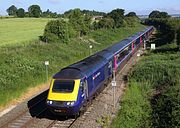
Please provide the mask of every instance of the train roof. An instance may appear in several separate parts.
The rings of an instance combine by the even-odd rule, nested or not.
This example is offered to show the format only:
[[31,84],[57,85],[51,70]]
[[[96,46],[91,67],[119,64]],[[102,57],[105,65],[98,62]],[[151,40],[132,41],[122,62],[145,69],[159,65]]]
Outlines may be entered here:
[[107,50],[113,53],[116,53],[124,49],[124,47],[126,47],[130,44],[131,40],[132,39],[126,38],[128,39],[125,39],[120,42],[113,45],[106,49]]
[[113,52],[109,51],[111,50],[105,49],[97,53],[96,54],[100,56],[105,57],[103,58],[109,60],[110,59],[114,56]]
[[80,79],[86,76],[88,76],[93,72],[94,72],[98,69],[104,65],[107,60],[101,56],[97,54],[93,55],[84,59],[85,60],[80,61],[69,66],[63,69],[59,72],[56,74],[55,74],[53,78],[58,79]]

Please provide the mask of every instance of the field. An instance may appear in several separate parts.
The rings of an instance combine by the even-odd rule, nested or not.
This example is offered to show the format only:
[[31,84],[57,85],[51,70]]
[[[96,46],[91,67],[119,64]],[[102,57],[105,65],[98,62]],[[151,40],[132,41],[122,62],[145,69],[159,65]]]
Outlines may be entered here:
[[[33,87],[41,83],[46,82],[46,78],[45,71],[44,61],[48,60],[50,62],[49,69],[49,79],[51,76],[62,68],[66,66],[84,58],[90,55],[89,45],[90,43],[93,47],[91,52],[93,53],[103,49],[108,46],[112,45],[112,44],[121,40],[143,29],[145,27],[139,24],[135,27],[128,28],[128,27],[117,29],[104,29],[93,31],[84,37],[80,38],[71,39],[68,43],[61,43],[63,42],[55,43],[47,43],[39,42],[37,39],[40,33],[42,35],[42,31],[48,19],[41,19],[37,20],[32,18],[32,25],[30,21],[28,26],[32,26],[35,30],[32,32],[30,31],[34,29],[28,29],[29,34],[25,34],[27,37],[24,45],[18,44],[21,42],[13,42],[13,40],[16,41],[16,37],[12,35],[13,33],[12,29],[8,23],[9,26],[6,31],[7,33],[10,32],[11,41],[7,41],[3,44],[8,44],[9,46],[0,47],[0,57],[1,55],[0,64],[0,92],[4,92],[0,94],[0,106],[5,105],[12,100],[22,95],[29,87]],[[26,25],[25,21],[30,19],[18,19],[8,19],[9,23],[16,24],[12,21],[17,21],[20,26],[22,26],[20,22],[22,21],[22,24]],[[27,30],[26,28],[23,32],[23,28],[16,33],[23,33]],[[39,30],[34,34],[39,23],[40,24]],[[19,40],[23,41],[24,38],[20,37]],[[30,41],[35,39],[36,41]],[[37,21],[38,23],[33,23]],[[14,29],[15,32],[15,26]]]
[[38,40],[38,36],[42,35],[43,33],[44,27],[46,24],[50,19],[36,18],[10,18],[8,19],[0,19],[0,46],[16,44],[18,43],[19,44],[25,43],[26,44],[35,40]]

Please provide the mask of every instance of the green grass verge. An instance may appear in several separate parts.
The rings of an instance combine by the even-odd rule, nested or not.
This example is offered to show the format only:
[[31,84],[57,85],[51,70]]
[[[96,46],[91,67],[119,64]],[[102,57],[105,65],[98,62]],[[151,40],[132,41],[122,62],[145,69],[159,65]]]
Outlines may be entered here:
[[38,36],[42,35],[43,33],[44,28],[46,24],[50,19],[46,18],[10,18],[8,19],[0,19],[0,46],[16,44],[24,44],[29,43],[35,40],[38,40]]
[[[107,30],[99,30],[91,32],[87,36],[82,39],[72,39],[69,43],[65,44],[61,43],[57,43],[47,44],[49,43],[36,42],[24,45],[16,45],[0,47],[0,57],[1,55],[0,64],[0,92],[4,92],[0,94],[0,106],[5,105],[13,99],[18,97],[26,91],[28,87],[32,87],[40,83],[45,82],[45,70],[44,61],[47,60],[50,62],[49,69],[49,76],[51,76],[62,68],[77,61],[89,56],[89,43],[93,45],[92,53],[93,53],[103,49],[111,45],[115,42],[119,41],[143,29],[145,26],[139,25],[133,28],[126,28]],[[95,41],[87,42],[87,39],[92,39]]]
[[[129,83],[121,104],[121,106],[117,117],[114,119],[111,128],[140,128],[162,127],[166,128],[173,127],[177,127],[180,123],[180,117],[179,119],[180,111],[180,92],[179,94],[180,88],[180,52],[167,52],[163,53],[156,53],[158,54],[150,53],[145,57],[137,64],[132,72],[129,77]],[[174,47],[173,45],[169,45],[172,47]],[[165,48],[169,46],[167,46],[161,48]]]

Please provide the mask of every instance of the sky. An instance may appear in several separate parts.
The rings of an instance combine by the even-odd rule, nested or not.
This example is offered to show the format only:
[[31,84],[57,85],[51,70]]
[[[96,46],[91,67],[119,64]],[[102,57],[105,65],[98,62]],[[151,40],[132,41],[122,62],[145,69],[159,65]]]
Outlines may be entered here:
[[23,8],[27,11],[29,6],[34,4],[38,4],[41,8],[42,11],[47,11],[45,10],[50,9],[52,12],[63,13],[68,10],[71,9],[77,8],[91,10],[101,11],[105,12],[109,12],[114,9],[119,8],[124,9],[126,13],[133,11],[137,13],[139,15],[147,15],[153,10],[165,11],[169,13],[170,14],[180,14],[180,0],[0,0],[0,15],[7,15],[6,10],[6,9],[12,5],[14,5],[18,8]]

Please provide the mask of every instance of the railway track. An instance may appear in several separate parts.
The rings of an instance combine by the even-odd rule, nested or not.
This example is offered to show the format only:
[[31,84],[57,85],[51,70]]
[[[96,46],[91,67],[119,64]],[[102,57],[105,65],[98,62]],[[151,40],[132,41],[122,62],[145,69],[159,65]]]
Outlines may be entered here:
[[47,110],[47,107],[41,108],[39,112],[35,114],[35,116],[32,116],[30,112],[31,111],[39,105],[44,102],[45,102],[46,98],[44,98],[42,99],[30,106],[29,107],[29,108],[23,111],[19,114],[4,124],[5,125],[0,126],[2,128],[24,128],[34,121],[36,118],[37,115],[38,116],[43,113]]
[[53,121],[52,122],[47,128],[67,128],[71,127],[73,123],[74,123],[76,119],[68,119],[64,121],[55,120]]

